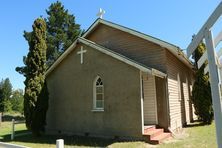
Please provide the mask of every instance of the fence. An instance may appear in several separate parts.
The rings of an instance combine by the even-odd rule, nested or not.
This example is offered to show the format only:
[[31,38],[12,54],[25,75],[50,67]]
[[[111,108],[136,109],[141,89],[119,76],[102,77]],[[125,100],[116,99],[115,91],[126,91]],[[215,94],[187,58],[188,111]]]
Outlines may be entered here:
[[12,125],[11,136],[11,140],[14,140],[15,136],[19,136],[23,135],[30,134],[30,132],[28,132],[20,134],[15,135],[15,125],[18,124],[23,124],[26,122],[24,121],[15,121],[13,118],[12,120]]
[[[26,122],[24,121],[15,121],[13,118],[12,121],[12,127],[11,136],[11,140],[14,140],[15,136],[16,136],[15,133],[15,125],[18,124],[22,124]],[[2,144],[2,146],[5,146],[11,148],[27,148],[27,147],[15,145],[13,144],[4,143],[0,143],[0,148]],[[63,139],[60,139],[56,140],[56,148],[64,148],[64,141]],[[30,132],[27,133],[19,134],[17,136],[21,135],[30,134]]]

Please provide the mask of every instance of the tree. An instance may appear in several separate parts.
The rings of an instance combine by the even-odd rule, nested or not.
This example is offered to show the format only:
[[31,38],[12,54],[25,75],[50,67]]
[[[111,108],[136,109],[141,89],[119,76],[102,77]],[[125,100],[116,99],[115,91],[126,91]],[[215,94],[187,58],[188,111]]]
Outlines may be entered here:
[[80,25],[75,23],[75,16],[70,14],[69,14],[68,10],[65,9],[61,2],[57,1],[57,2],[51,4],[46,12],[48,16],[46,20],[47,26],[47,59],[48,63],[52,63],[57,59],[59,55],[65,51],[74,41],[77,38],[81,31],[80,29]]
[[44,131],[44,127],[46,124],[46,114],[48,107],[48,102],[49,96],[48,98],[49,93],[48,92],[47,84],[46,81],[42,88],[37,100],[35,111],[33,115],[32,130],[37,132],[35,132],[35,133],[39,134],[38,132],[41,131],[45,132]]
[[4,82],[3,78],[2,81],[0,83],[0,112],[3,113],[4,111],[4,102],[5,98],[4,95],[5,97],[3,90]]
[[[49,66],[67,49],[82,32],[80,28],[80,25],[75,23],[75,16],[70,14],[68,10],[64,8],[64,7],[61,2],[57,1],[57,2],[51,4],[46,12],[47,14],[47,18],[45,18],[46,23],[47,27],[46,39],[47,41],[47,57],[46,55],[47,61],[47,65]],[[25,39],[29,42],[31,39],[31,32],[24,31],[24,35]]]
[[192,101],[194,104],[195,112],[200,120],[204,123],[209,124],[212,122],[213,118],[213,112],[212,101],[210,85],[209,80],[209,76],[208,74],[204,74],[204,69],[207,64],[207,62],[204,63],[201,68],[198,69],[197,66],[197,62],[206,50],[205,44],[203,42],[199,44],[199,45],[195,51],[193,58],[195,61],[196,72],[195,73],[195,80],[192,93]]
[[[24,106],[24,112],[26,120],[26,124],[27,128],[38,134],[38,130],[43,130],[43,127],[37,127],[45,124],[44,116],[45,117],[44,113],[47,109],[48,106],[47,102],[48,98],[48,93],[46,84],[44,81],[45,78],[44,74],[46,67],[51,65],[72,43],[79,36],[82,31],[80,29],[80,25],[75,23],[75,16],[70,14],[64,7],[61,2],[56,2],[51,4],[46,12],[48,16],[44,19],[47,27],[42,28],[43,24],[41,23],[37,25],[36,23],[40,21],[36,20],[33,26],[33,31],[31,32],[24,31],[24,37],[27,41],[29,45],[29,51],[28,55],[23,57],[23,61],[25,66],[16,68],[16,71],[22,74],[26,77],[25,83]],[[46,52],[42,50],[40,55],[40,48],[44,48],[42,47],[47,48]],[[41,113],[38,114],[34,112],[41,109]],[[45,32],[46,36],[42,34],[44,33],[43,28],[46,28]],[[45,55],[46,57],[43,61],[39,60],[44,57]],[[38,123],[33,119],[39,119]],[[43,39],[47,41],[46,43],[43,43]],[[42,66],[44,62],[46,65]],[[34,33],[37,31],[39,33]],[[45,45],[47,42],[47,46]],[[40,116],[42,117],[36,117]]]
[[23,95],[23,91],[22,89],[18,89],[13,91],[11,96],[12,96],[10,99],[10,101],[12,105],[12,110],[16,112],[18,112],[22,114],[23,114],[23,110],[24,112],[23,107],[23,101],[24,99]]
[[12,92],[12,85],[9,79],[9,78],[4,79],[6,80],[2,79],[2,81],[0,83],[0,112],[7,112],[11,111],[11,106],[10,99]]
[[[25,81],[24,108],[24,113],[26,121],[26,125],[28,129],[32,130],[32,134],[39,135],[41,131],[38,130],[40,129],[44,129],[44,127],[35,127],[36,123],[33,122],[33,121],[41,123],[46,121],[39,121],[41,120],[36,121],[35,118],[40,115],[36,112],[39,108],[38,104],[40,98],[41,100],[41,94],[43,90],[45,81],[46,63],[46,47],[47,49],[46,42],[46,24],[43,18],[39,18],[34,21],[33,27],[32,25],[33,30],[32,32],[27,34],[25,32],[24,34],[29,44],[29,51],[27,55],[28,56],[24,58],[24,62],[25,66],[16,68],[16,72],[17,71],[22,74],[26,77]],[[42,101],[46,104],[47,104],[47,100]],[[37,117],[39,118],[37,119],[43,119],[41,118]],[[37,124],[40,125],[44,125],[42,124]]]

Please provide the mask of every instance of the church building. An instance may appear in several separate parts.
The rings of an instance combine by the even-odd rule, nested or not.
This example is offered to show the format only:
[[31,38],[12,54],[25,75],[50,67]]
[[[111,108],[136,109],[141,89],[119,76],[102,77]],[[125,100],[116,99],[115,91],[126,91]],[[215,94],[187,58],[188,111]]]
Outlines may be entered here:
[[[174,132],[180,129],[185,125],[190,123],[195,117],[191,100],[190,102],[193,80],[193,65],[179,47],[159,39],[128,28],[102,19],[97,19],[90,27],[83,36],[78,38],[57,60],[47,71],[46,78],[49,94],[49,108],[47,113],[46,126],[46,132],[53,134],[62,134],[83,135],[103,137],[117,137],[141,139],[147,138],[154,143],[158,143],[163,139],[168,137]],[[156,133],[156,135],[151,134]]]

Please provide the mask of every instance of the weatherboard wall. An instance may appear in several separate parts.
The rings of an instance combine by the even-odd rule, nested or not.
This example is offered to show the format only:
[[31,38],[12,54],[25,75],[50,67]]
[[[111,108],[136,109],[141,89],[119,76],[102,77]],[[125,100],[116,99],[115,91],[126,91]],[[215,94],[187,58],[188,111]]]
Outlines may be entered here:
[[193,77],[192,79],[193,74],[192,69],[189,68],[168,51],[166,51],[166,60],[168,80],[168,90],[169,104],[170,124],[171,129],[174,130],[180,128],[184,125],[188,123],[192,120],[191,110],[191,104],[190,100],[191,92],[188,86],[192,85]]
[[144,99],[143,103],[144,115],[144,124],[147,125],[153,125],[157,124],[157,108],[156,91],[155,80],[155,76],[144,74],[143,75],[143,95]]
[[154,68],[163,72],[166,72],[165,57],[165,49],[153,43],[138,37],[122,31],[102,24],[100,24],[94,31],[93,29],[93,33],[89,34],[86,38],[94,42],[110,49],[128,57],[145,65],[149,67]]
[[[86,38],[90,40],[106,47],[128,57],[145,65],[149,67],[157,69],[163,72],[167,73],[168,77],[167,76],[168,94],[166,99],[169,99],[168,104],[170,126],[172,130],[179,128],[188,123],[193,119],[190,112],[191,108],[190,99],[190,91],[188,86],[192,84],[191,81],[192,81],[191,77],[193,74],[191,69],[182,62],[174,55],[167,49],[160,46],[156,44],[146,40],[114,28],[101,24],[93,30],[93,33],[89,34]],[[180,82],[178,82],[178,76],[181,78]],[[177,56],[182,56],[181,54]],[[180,88],[180,91],[177,89]],[[181,96],[179,99],[179,95]]]

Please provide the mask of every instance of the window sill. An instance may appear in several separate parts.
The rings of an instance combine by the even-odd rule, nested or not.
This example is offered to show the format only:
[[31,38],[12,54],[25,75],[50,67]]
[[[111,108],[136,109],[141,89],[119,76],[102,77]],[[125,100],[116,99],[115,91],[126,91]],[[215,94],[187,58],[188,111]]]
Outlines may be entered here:
[[104,112],[104,109],[93,109],[90,111],[95,112]]

